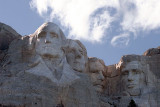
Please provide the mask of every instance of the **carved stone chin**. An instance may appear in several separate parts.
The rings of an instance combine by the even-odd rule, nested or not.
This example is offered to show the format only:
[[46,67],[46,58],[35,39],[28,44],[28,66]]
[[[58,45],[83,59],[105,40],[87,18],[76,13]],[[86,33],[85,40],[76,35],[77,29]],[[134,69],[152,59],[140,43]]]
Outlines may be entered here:
[[56,59],[60,57],[57,55],[47,54],[43,54],[42,57],[44,59]]
[[134,90],[130,90],[126,91],[128,92],[130,96],[140,96],[141,94],[141,90],[139,89],[135,89]]
[[79,80],[79,78],[75,73],[69,66],[65,60],[61,61],[60,65],[59,63],[58,65],[60,66],[55,66],[53,65],[54,68],[51,67],[53,66],[48,66],[47,63],[42,60],[41,60],[39,64],[35,66],[30,69],[26,70],[26,72],[28,72],[38,76],[42,76],[49,79],[54,83],[60,86],[65,86],[75,82],[78,78]]

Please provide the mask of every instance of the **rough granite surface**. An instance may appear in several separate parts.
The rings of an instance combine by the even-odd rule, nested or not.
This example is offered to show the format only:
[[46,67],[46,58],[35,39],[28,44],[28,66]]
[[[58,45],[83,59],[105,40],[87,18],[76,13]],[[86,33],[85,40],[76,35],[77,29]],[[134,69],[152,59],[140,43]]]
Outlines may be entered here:
[[34,33],[30,35],[22,36],[19,34],[12,28],[6,24],[0,23],[0,107],[136,107],[160,107],[160,47],[156,48],[149,49],[142,55],[127,55],[123,56],[117,64],[107,66],[102,59],[100,59],[93,57],[89,58],[87,55],[87,51],[84,45],[78,40],[66,39],[62,31],[55,23],[48,22],[41,25]]

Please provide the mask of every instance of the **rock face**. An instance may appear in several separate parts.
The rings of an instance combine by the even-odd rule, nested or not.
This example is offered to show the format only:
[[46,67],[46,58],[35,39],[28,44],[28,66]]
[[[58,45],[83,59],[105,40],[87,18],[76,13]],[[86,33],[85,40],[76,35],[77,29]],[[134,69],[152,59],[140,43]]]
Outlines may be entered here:
[[8,49],[10,43],[15,39],[20,37],[20,35],[13,29],[9,26],[2,23],[0,23],[0,50],[4,50]]
[[[33,34],[29,36],[25,36],[15,40],[11,43],[5,61],[1,62],[1,69],[0,74],[1,72],[0,83],[1,83],[0,88],[0,104],[7,106],[11,105],[16,106],[29,106],[27,107],[35,106],[40,107],[38,106],[49,107],[55,107],[59,105],[63,105],[66,107],[73,107],[78,106],[82,107],[87,106],[91,106],[95,107],[99,106],[99,100],[92,85],[89,77],[87,74],[78,72],[76,71],[68,64],[65,53],[64,48],[68,48],[66,43],[68,43],[63,33],[59,27],[56,24],[48,22],[50,23],[45,23],[38,28]],[[84,66],[85,69],[85,65],[80,65]],[[79,63],[81,62],[76,62]]]
[[158,48],[153,48],[149,49],[145,52],[144,53],[143,55],[146,56],[151,56],[155,55],[160,54],[160,47],[156,47]]
[[5,57],[10,44],[12,41],[21,37],[16,31],[9,26],[5,24],[1,23],[0,24],[0,60],[3,60],[4,56]]
[[14,30],[10,27],[4,24],[0,23],[0,106],[9,107],[115,107],[113,106],[122,107],[132,106],[145,107],[156,107],[160,106],[160,79],[160,72],[159,74],[160,66],[160,57],[159,50],[160,48],[150,49],[145,52],[144,55],[127,55],[122,57],[119,63],[112,65],[106,66],[103,60],[94,57],[88,58],[86,49],[84,45],[78,40],[66,39],[61,29],[54,23],[48,22],[40,26],[33,34],[26,36],[21,36]]
[[159,70],[160,62],[159,64],[160,55],[151,56],[133,55],[125,55],[127,56],[123,56],[118,64],[114,65],[108,66],[108,72],[107,70],[108,76],[108,78],[106,78],[107,84],[106,90],[107,96],[105,96],[105,101],[108,102],[113,105],[125,107],[130,105],[130,103],[134,101],[135,104],[139,107],[158,107],[159,105]]

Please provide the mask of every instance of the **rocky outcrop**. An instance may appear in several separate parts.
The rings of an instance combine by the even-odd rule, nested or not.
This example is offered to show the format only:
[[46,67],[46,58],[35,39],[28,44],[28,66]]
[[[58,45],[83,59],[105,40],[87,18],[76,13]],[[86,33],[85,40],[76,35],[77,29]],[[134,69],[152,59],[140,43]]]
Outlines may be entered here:
[[135,104],[139,107],[155,107],[159,106],[159,70],[158,70],[160,65],[159,64],[160,55],[156,54],[158,55],[151,56],[135,55],[127,55],[122,57],[119,63],[115,65],[111,65],[106,68],[108,68],[107,73],[109,73],[106,79],[107,83],[105,92],[107,96],[105,96],[105,102],[109,102],[111,104],[116,106],[120,106],[125,107],[130,105],[130,103],[134,101]]
[[[60,105],[67,107],[77,107],[75,106],[84,107],[84,106],[91,107],[96,107],[100,106],[99,104],[99,100],[89,77],[87,73],[83,73],[75,70],[72,68],[75,63],[77,68],[82,68],[83,71],[86,67],[86,63],[87,62],[83,63],[84,59],[88,60],[85,52],[84,53],[84,49],[80,50],[82,47],[80,41],[72,41],[78,44],[74,47],[76,45],[70,45],[73,47],[69,50],[80,48],[80,49],[76,50],[72,53],[67,52],[64,50],[70,48],[64,35],[60,28],[56,24],[50,23],[45,23],[36,30],[32,35],[26,36],[20,38],[15,40],[11,43],[7,52],[7,56],[1,64],[0,71],[1,75],[0,76],[0,104],[7,106],[22,106],[29,107],[33,106],[41,107],[39,106],[48,107],[57,107]],[[77,57],[77,63],[73,62],[71,66],[69,65],[68,61]],[[75,57],[68,57],[72,55],[73,53]]]
[[40,26],[33,34],[26,36],[21,36],[14,30],[10,27],[4,24],[0,24],[0,106],[9,107],[115,107],[113,106],[122,107],[132,106],[145,107],[156,107],[160,106],[160,72],[159,74],[160,66],[160,60],[159,48],[150,49],[145,52],[144,55],[130,55],[122,56],[121,60],[117,64],[106,66],[103,60],[93,57],[88,58],[86,47],[78,40],[66,39],[61,29],[54,23],[48,22]]
[[144,53],[143,55],[146,56],[151,56],[155,55],[160,54],[160,47],[156,47],[158,48],[153,48],[149,49],[145,52]]
[[16,32],[16,31],[9,26],[5,24],[1,23],[0,24],[0,50],[4,50],[8,49],[10,44],[14,39],[22,37]]
[[21,37],[16,31],[9,26],[5,24],[1,23],[0,24],[0,64],[6,55],[7,54],[7,50],[8,50],[10,44],[12,41]]

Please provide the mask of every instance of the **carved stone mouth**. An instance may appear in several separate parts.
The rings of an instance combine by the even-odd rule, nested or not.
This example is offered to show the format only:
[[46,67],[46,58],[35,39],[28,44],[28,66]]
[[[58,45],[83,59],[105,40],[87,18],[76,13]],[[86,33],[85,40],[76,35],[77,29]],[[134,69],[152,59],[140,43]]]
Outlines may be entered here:
[[136,84],[128,84],[127,86],[128,88],[132,88],[135,87]]
[[99,86],[104,87],[104,85],[103,84],[99,84],[95,83],[94,86]]
[[100,84],[96,84],[98,85],[94,85],[95,87],[104,88],[104,86]]
[[54,46],[54,48],[57,47],[58,49],[58,46],[54,45],[47,45],[42,47],[45,49],[53,49]]
[[58,58],[58,55],[45,54],[41,56],[44,58]]

